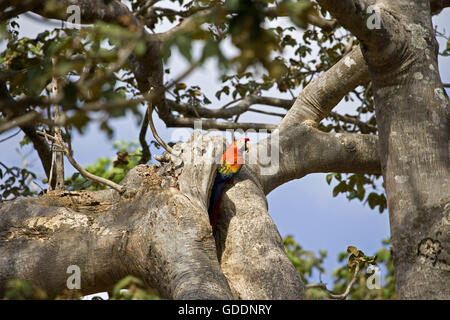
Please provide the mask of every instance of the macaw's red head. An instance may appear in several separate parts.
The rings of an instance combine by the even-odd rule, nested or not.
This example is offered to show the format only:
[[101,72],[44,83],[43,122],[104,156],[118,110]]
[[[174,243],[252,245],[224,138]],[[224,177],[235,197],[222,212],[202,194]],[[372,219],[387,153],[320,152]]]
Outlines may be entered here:
[[247,138],[242,138],[234,141],[224,154],[222,156],[222,163],[238,168],[242,165],[244,161],[243,157],[243,153],[247,151],[249,147],[249,139]]

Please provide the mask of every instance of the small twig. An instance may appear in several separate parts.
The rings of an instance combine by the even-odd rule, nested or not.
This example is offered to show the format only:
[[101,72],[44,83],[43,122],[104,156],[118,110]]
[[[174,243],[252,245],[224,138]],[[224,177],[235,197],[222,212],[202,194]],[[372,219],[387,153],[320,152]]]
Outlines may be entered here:
[[143,15],[147,9],[151,7],[160,0],[148,0],[139,10],[136,15],[136,16]]
[[139,135],[139,139],[142,149],[142,156],[140,160],[139,159],[139,164],[143,164],[147,163],[150,159],[151,155],[150,154],[149,146],[146,140],[147,128],[148,130],[149,122],[149,118],[148,111],[149,113],[149,108],[147,108],[140,131]]
[[[52,153],[56,153],[56,181],[55,190],[64,190],[64,156],[63,152],[59,151],[57,153],[54,149]],[[60,88],[59,84],[60,78],[58,78],[54,71],[52,82],[52,92],[54,100],[58,96]],[[60,107],[58,104],[54,104],[53,109],[54,107],[54,118],[55,122],[59,122],[61,117],[60,112]],[[63,140],[60,126],[56,125],[54,128],[55,138],[56,136],[57,140],[63,142]],[[56,58],[52,58],[53,69],[56,65]]]
[[74,168],[78,170],[82,176],[88,179],[101,184],[108,186],[117,191],[122,194],[125,190],[125,188],[124,187],[109,180],[95,175],[87,171],[81,166],[79,165],[68,151],[69,150],[65,149],[65,154],[67,158]]
[[346,288],[346,290],[341,294],[337,294],[327,289],[326,285],[323,283],[310,284],[306,285],[306,289],[317,288],[318,288],[322,289],[326,291],[329,297],[329,298],[334,299],[344,300],[349,294],[351,289],[355,282],[359,271],[359,264],[356,264],[354,272],[351,280]]
[[11,129],[17,126],[21,126],[28,123],[33,121],[39,118],[41,116],[35,111],[30,111],[30,112],[12,119],[2,124],[0,124],[0,133],[2,133]]
[[152,117],[153,107],[152,103],[150,102],[147,112],[148,121],[153,135],[154,137],[161,146],[168,152],[174,155],[176,155],[175,154],[172,148],[169,146],[162,140],[158,134],[154,125]]
[[[133,52],[136,46],[137,40],[134,41],[127,44],[123,48],[119,50],[118,55],[118,60],[114,63],[107,69],[106,69],[105,73],[97,78],[94,78],[84,84],[86,88],[90,88],[107,80],[126,63],[128,59]],[[136,39],[140,37],[142,33],[142,29],[138,29]]]
[[233,104],[242,100],[243,100],[243,98],[240,98],[233,100],[221,107],[220,109],[225,109],[229,106]]
[[[158,90],[151,89],[146,99],[148,102],[149,106],[147,109],[146,114],[152,133],[154,137],[161,146],[168,152],[174,155],[176,155],[171,147],[166,144],[160,137],[157,132],[153,122],[152,116],[153,108],[153,99],[154,99],[168,90],[177,83],[189,75],[199,64],[199,62],[193,62],[187,70],[169,84],[163,87]],[[140,141],[142,133],[144,135],[143,139],[145,140],[145,134],[142,129],[140,135]]]
[[[195,61],[197,62],[194,62],[179,76],[169,84],[160,90],[164,92],[167,91],[176,84],[182,80],[190,74],[195,68],[199,66],[200,62],[199,61]],[[157,93],[160,94],[158,93],[160,92],[155,92],[155,96]]]
[[48,184],[47,188],[47,192],[49,192],[51,188],[51,182],[53,179],[53,173],[55,161],[55,153],[53,149],[53,140],[50,145],[51,145],[52,158],[51,162],[51,166],[49,176]]
[[4,142],[18,135],[21,131],[21,130],[20,128],[17,132],[1,140],[0,139],[0,143]]
[[248,108],[247,111],[252,112],[274,116],[282,117],[283,118],[286,114],[277,113],[265,111],[264,110],[260,110],[252,108]]
[[359,127],[361,129],[362,133],[375,133],[378,131],[377,130],[376,126],[374,126],[365,122],[358,120],[358,119],[351,116],[345,116],[335,112],[330,112],[329,116],[333,118],[333,119],[337,121],[341,121],[345,123],[349,123]]
[[76,170],[80,172],[81,175],[87,179],[91,180],[100,184],[108,186],[122,194],[126,189],[124,187],[109,180],[95,175],[91,173],[86,170],[76,162],[71,153],[63,141],[59,141],[57,137],[49,135],[45,132],[37,131],[38,134],[43,135],[47,140],[47,138],[57,142],[57,144],[62,150],[66,156],[69,161]]

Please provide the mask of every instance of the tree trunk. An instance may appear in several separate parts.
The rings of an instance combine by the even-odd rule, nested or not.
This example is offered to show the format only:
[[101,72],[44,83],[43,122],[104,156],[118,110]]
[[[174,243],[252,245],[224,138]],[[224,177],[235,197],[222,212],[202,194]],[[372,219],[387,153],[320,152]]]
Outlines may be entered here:
[[[393,53],[396,57],[391,56],[383,62],[368,58],[371,62],[369,69],[373,84],[377,118],[379,129],[381,160],[388,202],[396,278],[399,297],[421,299],[437,298],[446,299],[450,298],[450,194],[449,119],[448,97],[445,92],[438,72],[437,57],[437,44],[429,12],[428,1],[398,1],[396,12],[402,12],[400,33],[397,46]],[[404,17],[405,11],[409,13],[409,17]]]
[[[415,1],[351,0],[336,1],[320,0],[320,4],[330,11],[342,24],[358,37],[362,44],[363,53],[369,68],[369,74],[373,87],[378,128],[380,157],[387,195],[397,288],[399,297],[409,299],[450,299],[450,211],[449,102],[439,75],[437,59],[438,47],[431,19],[430,0]],[[372,28],[368,22],[375,11],[382,24],[377,28]],[[433,1],[433,8],[447,6],[448,3]],[[373,10],[366,10],[370,4]]]

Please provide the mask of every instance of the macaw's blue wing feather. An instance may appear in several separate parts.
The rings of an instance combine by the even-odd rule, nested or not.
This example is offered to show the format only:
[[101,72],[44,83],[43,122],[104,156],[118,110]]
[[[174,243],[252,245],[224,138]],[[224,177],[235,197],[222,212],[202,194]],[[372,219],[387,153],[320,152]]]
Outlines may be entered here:
[[225,186],[225,184],[228,179],[224,180],[220,175],[221,174],[217,174],[216,178],[213,185],[211,192],[209,207],[208,211],[209,215],[210,222],[214,231],[216,226],[222,194],[224,190]]

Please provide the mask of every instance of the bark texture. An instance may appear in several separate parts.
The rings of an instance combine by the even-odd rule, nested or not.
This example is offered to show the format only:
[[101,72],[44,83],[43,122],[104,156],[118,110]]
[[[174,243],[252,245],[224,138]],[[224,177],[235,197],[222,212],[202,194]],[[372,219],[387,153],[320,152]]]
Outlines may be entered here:
[[[347,28],[359,37],[369,69],[369,75],[373,85],[377,120],[379,130],[381,163],[387,194],[396,279],[399,297],[409,299],[450,299],[450,225],[449,221],[450,193],[449,121],[450,117],[449,100],[445,92],[438,72],[437,57],[438,48],[431,20],[430,1],[355,1],[349,0],[340,2],[321,0],[321,4],[326,8]],[[364,17],[364,5],[373,4],[381,15],[382,27],[378,30],[370,30],[363,19],[356,23],[344,14],[344,9],[352,8],[352,13]]]
[[[81,270],[81,289],[85,294],[111,289],[112,284],[128,274],[136,275],[158,291],[162,297],[180,299],[232,299],[232,295],[227,281],[220,269],[207,213],[198,203],[206,200],[193,201],[191,196],[179,191],[179,185],[183,185],[183,179],[189,179],[194,188],[196,183],[190,177],[184,178],[181,165],[168,161],[159,166],[139,165],[131,171],[121,183],[127,190],[123,196],[112,190],[93,192],[64,192],[54,191],[47,195],[2,204],[0,210],[0,293],[8,279],[17,278],[28,280],[44,289],[53,297],[66,287],[66,270],[69,265],[78,265]],[[191,148],[192,144],[186,143],[188,150],[197,150],[202,147]],[[210,167],[204,172],[210,174]]]
[[[174,154],[166,154],[160,158],[161,165],[139,165],[129,172],[121,184],[127,191],[122,195],[112,190],[93,192],[74,192],[54,191],[38,198],[27,198],[0,204],[0,293],[8,279],[17,278],[28,280],[46,290],[51,296],[55,296],[66,287],[68,265],[78,265],[81,270],[81,291],[86,294],[110,289],[113,284],[128,274],[140,277],[164,297],[179,299],[304,299],[304,287],[299,275],[285,254],[281,237],[267,210],[266,188],[261,182],[261,173],[254,171],[258,166],[244,166],[233,184],[229,185],[224,195],[216,238],[213,237],[207,213],[209,194],[217,165],[216,160],[224,149],[224,140],[220,137],[211,137],[195,132],[188,142],[174,145]],[[348,150],[337,141],[338,146],[324,145],[337,154],[352,154],[355,150]],[[314,134],[319,136],[323,134],[312,130],[310,136],[304,135],[305,143]],[[355,166],[363,160],[353,156]],[[322,150],[310,151],[318,156]]]

